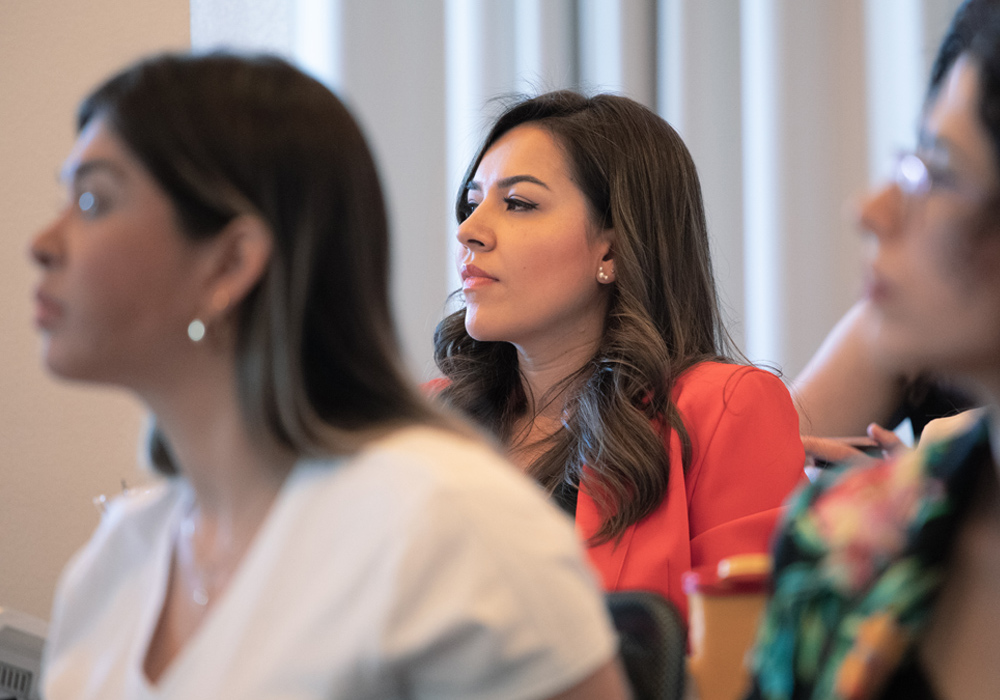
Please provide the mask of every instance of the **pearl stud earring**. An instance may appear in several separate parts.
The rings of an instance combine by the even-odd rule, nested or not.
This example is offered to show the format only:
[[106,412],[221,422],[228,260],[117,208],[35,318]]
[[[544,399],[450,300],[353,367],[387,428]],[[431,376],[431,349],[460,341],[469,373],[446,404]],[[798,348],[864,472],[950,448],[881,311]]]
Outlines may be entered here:
[[192,342],[197,343],[201,341],[204,337],[206,332],[205,324],[199,319],[195,318],[189,325],[187,329],[187,333]]

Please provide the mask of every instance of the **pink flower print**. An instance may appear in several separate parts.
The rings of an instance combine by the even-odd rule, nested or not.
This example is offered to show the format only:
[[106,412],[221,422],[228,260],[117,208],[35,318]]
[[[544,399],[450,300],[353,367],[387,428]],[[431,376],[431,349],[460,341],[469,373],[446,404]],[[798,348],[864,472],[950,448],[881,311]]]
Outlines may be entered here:
[[850,593],[861,590],[874,575],[877,569],[901,551],[906,544],[906,529],[919,506],[920,485],[919,472],[912,470],[912,464],[902,464],[908,456],[900,460],[883,462],[868,468],[858,468],[845,474],[841,481],[819,497],[813,507],[811,519],[817,535],[828,547],[830,553],[823,564],[825,573],[837,589]]

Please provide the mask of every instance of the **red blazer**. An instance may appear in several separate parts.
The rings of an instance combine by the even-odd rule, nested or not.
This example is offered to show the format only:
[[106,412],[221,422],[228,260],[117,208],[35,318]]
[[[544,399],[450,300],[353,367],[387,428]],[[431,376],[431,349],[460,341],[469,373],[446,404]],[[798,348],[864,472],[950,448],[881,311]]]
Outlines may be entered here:
[[[653,513],[627,529],[619,541],[588,548],[589,554],[606,590],[654,590],[672,601],[687,620],[687,601],[680,584],[682,574],[695,566],[715,563],[733,554],[769,552],[770,538],[784,499],[803,477],[805,456],[799,434],[797,414],[786,386],[772,373],[747,366],[703,362],[691,368],[676,380],[672,394],[692,442],[692,461],[686,474],[683,469],[679,436],[671,433],[664,443],[671,459],[667,496]],[[576,531],[586,542],[601,526],[597,506],[587,492],[586,475],[579,493],[576,512]],[[428,395],[438,394],[449,382],[439,378],[423,385]]]
[[[671,460],[667,496],[653,513],[627,529],[620,540],[588,548],[589,554],[606,590],[644,589],[658,592],[673,602],[687,619],[687,599],[681,588],[681,574],[694,567],[713,563],[733,554],[768,552],[770,540],[783,500],[804,476],[804,452],[799,435],[798,418],[787,388],[774,374],[752,367],[705,362],[688,369],[675,383],[673,397],[692,442],[692,459],[686,474],[683,469],[680,439],[673,431],[664,442]],[[577,499],[576,520],[577,531],[586,542],[600,527],[597,506],[587,492],[586,474]]]

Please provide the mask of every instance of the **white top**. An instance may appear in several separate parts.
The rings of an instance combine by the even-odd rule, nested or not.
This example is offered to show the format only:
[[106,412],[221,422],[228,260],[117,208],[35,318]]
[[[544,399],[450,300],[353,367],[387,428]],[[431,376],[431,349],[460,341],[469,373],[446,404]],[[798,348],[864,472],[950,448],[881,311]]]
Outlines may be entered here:
[[145,496],[120,498],[109,509],[94,536],[67,566],[57,591],[43,673],[44,696],[48,699],[238,699],[543,698],[573,686],[612,658],[616,646],[601,594],[584,562],[570,522],[547,503],[541,491],[484,446],[438,431],[415,427],[394,434],[347,461],[303,461],[295,466],[234,577],[203,623],[153,687],[143,672],[144,656],[163,604],[174,536],[191,493],[184,480],[172,479]]

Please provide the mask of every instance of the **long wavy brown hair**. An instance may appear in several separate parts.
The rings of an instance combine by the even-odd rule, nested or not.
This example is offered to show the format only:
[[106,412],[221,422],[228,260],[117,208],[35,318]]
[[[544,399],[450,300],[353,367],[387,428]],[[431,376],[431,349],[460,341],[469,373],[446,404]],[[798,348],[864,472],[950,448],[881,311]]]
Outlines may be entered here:
[[[675,130],[649,109],[625,97],[603,94],[589,98],[571,91],[555,91],[522,101],[507,109],[491,129],[468,168],[455,204],[459,224],[466,218],[468,188],[485,152],[510,129],[526,123],[547,130],[564,150],[573,178],[587,199],[597,231],[613,229],[612,246],[616,274],[600,346],[591,359],[552,391],[564,397],[563,427],[546,440],[543,453],[530,464],[527,472],[551,492],[564,482],[579,484],[585,464],[588,490],[602,511],[602,525],[593,542],[609,542],[655,509],[666,495],[670,461],[664,442],[673,430],[680,436],[685,469],[691,460],[691,442],[671,394],[678,375],[702,360],[726,361],[733,348],[721,319],[712,271],[704,209],[698,176],[688,150]],[[464,308],[444,318],[435,332],[435,360],[449,383],[440,396],[510,445],[516,420],[546,400],[530,401],[520,374],[516,350],[510,343],[476,341],[466,332]]]

